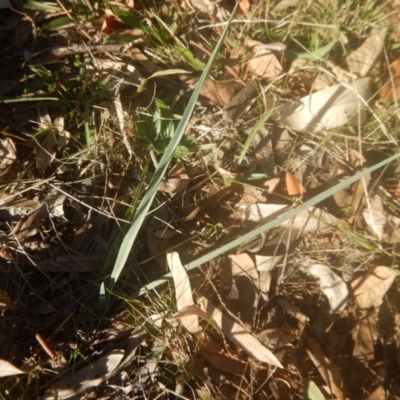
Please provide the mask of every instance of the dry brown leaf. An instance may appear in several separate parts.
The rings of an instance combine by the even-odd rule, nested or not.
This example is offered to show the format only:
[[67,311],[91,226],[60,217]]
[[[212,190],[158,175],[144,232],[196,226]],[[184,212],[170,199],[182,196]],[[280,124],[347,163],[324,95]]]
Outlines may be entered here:
[[19,240],[24,239],[22,238],[33,236],[37,234],[41,228],[42,220],[48,217],[48,210],[45,203],[40,203],[40,205],[28,214],[23,217],[17,224],[14,228],[12,234]]
[[203,312],[210,316],[215,323],[228,339],[241,348],[249,355],[265,363],[283,368],[282,364],[270,350],[261,344],[261,342],[253,335],[249,333],[240,325],[214,307],[211,302],[209,302],[203,297],[200,301],[200,306]]
[[42,400],[52,400],[77,399],[82,398],[81,394],[89,389],[96,387],[108,378],[121,361],[124,355],[124,350],[113,350],[111,352],[81,369],[66,375],[59,380],[46,392],[42,398]]
[[[190,282],[186,270],[181,263],[179,255],[177,252],[167,253],[167,262],[172,274],[175,288],[176,303],[178,312],[189,306],[193,306],[194,304]],[[200,330],[198,318],[196,315],[193,315],[181,318],[181,322],[190,333],[198,333]]]
[[351,53],[346,59],[349,69],[352,73],[356,73],[359,77],[364,77],[368,75],[374,67],[377,67],[383,52],[385,42],[385,38],[387,33],[387,28],[377,32],[368,37],[361,46]]
[[302,266],[302,270],[307,273],[311,275],[319,280],[320,287],[322,291],[327,298],[329,302],[332,313],[338,312],[344,309],[347,303],[349,292],[346,284],[343,279],[333,272],[328,266],[321,264],[315,264],[311,262],[307,265]]
[[303,195],[306,191],[302,184],[301,183],[291,172],[287,171],[286,172],[286,188],[289,195],[290,196],[298,196]]
[[229,317],[222,313],[204,298],[199,298],[200,307],[194,306],[187,307],[169,319],[170,320],[180,319],[187,316],[196,315],[202,318],[219,331],[235,344],[242,349],[249,355],[260,361],[283,368],[281,363],[271,351],[260,343],[258,339],[244,328]]
[[[306,233],[324,233],[330,230],[332,226],[336,226],[339,222],[339,220],[330,214],[315,207],[310,207],[307,211],[302,211],[294,217],[279,224],[280,227],[291,228]],[[283,205],[258,203],[250,206],[249,211],[248,220],[258,222],[272,215],[277,215],[281,210],[283,211],[287,206]]]
[[381,241],[386,241],[388,234],[387,227],[388,229],[388,223],[386,213],[384,210],[383,203],[381,197],[377,195],[373,195],[375,196],[370,197],[365,209],[363,211],[363,216],[365,221],[369,228],[377,237]]
[[329,389],[330,394],[335,395],[337,399],[344,400],[345,398],[343,391],[343,379],[340,372],[339,368],[334,364],[325,356],[319,343],[315,340],[309,337],[307,341],[307,353],[314,364],[327,385]]
[[385,266],[376,266],[365,276],[361,276],[356,278],[350,283],[353,290],[353,294],[360,308],[365,309],[372,307],[376,308],[380,306],[387,291],[390,287],[397,276],[400,272]]
[[[351,217],[348,222],[352,222],[365,195],[365,189],[369,184],[372,176],[368,174],[364,177],[349,187],[351,188],[346,188],[334,193],[333,197],[337,205],[342,208],[351,207]],[[366,160],[362,154],[352,148],[348,149],[349,157],[349,165],[354,171],[359,172],[366,162]],[[331,180],[332,184],[336,184],[337,182],[348,178],[349,172],[341,168],[337,168],[335,172],[336,178]]]
[[260,285],[259,274],[255,266],[253,259],[247,253],[235,254],[227,256],[230,263],[231,275],[235,281],[231,288],[231,292],[228,296],[228,299],[233,299],[236,297],[237,302],[230,307],[233,312],[237,315],[239,315],[242,321],[250,321],[254,315],[258,302],[258,290]]
[[237,92],[237,93],[224,108],[223,113],[224,113],[224,117],[228,120],[234,121],[240,113],[242,108],[246,105],[248,101],[253,99],[257,95],[258,91],[256,82],[250,79],[246,84],[241,90]]
[[400,57],[390,64],[389,72],[391,72],[387,74],[387,78],[380,91],[380,100],[386,103],[390,102],[395,99],[399,98],[400,94]]
[[358,359],[373,360],[375,356],[375,348],[374,344],[378,337],[376,326],[376,321],[378,320],[378,316],[376,312],[372,315],[368,315],[361,318],[352,333],[352,337],[354,342],[353,355]]
[[260,42],[252,40],[246,40],[246,46],[252,49],[253,55],[251,59],[247,63],[249,70],[260,78],[264,78],[271,79],[275,78],[280,75],[283,71],[282,65],[273,51],[275,48],[279,48],[278,45],[280,45],[281,53],[286,49],[286,46],[282,44],[274,44],[274,48],[269,44],[264,44]]
[[201,96],[205,97],[212,103],[217,104],[223,107],[227,105],[240,89],[241,87],[240,83],[232,81],[217,81],[211,78],[207,78],[201,90]]
[[238,3],[238,11],[239,13],[244,15],[247,14],[250,9],[250,4],[249,0],[239,0]]
[[158,188],[159,191],[173,195],[182,190],[187,186],[190,180],[190,178],[186,175],[184,174],[183,173],[181,177],[171,178],[167,178],[162,180],[159,185]]
[[314,132],[324,129],[336,128],[348,124],[357,126],[361,125],[366,121],[368,114],[366,105],[372,96],[372,78],[361,78],[351,83],[343,82],[339,84],[312,94],[294,102],[282,101],[275,101],[268,97],[266,98],[269,110],[276,110],[271,117],[275,120],[298,132]]

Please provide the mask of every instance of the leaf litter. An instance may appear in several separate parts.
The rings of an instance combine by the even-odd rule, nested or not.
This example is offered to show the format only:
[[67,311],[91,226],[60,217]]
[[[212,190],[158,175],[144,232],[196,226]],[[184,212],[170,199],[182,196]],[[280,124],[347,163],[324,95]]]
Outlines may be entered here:
[[[2,49],[0,172],[2,188],[0,218],[0,360],[1,390],[13,399],[28,394],[33,398],[170,398],[305,398],[368,399],[398,396],[398,248],[399,237],[398,166],[394,165],[377,175],[371,174],[253,240],[189,273],[182,266],[242,235],[384,158],[397,148],[397,112],[392,106],[398,96],[398,63],[389,20],[380,11],[360,30],[347,25],[349,17],[338,9],[344,23],[320,27],[305,24],[311,13],[318,15],[323,3],[274,2],[267,22],[261,7],[242,0],[222,55],[205,84],[188,129],[168,173],[159,186],[155,201],[116,288],[111,315],[98,315],[99,287],[108,275],[129,222],[159,162],[208,57],[231,10],[223,4],[206,1],[185,1],[180,4],[142,6],[130,1],[115,1],[104,7],[87,0],[84,5],[60,1],[57,7],[37,2],[0,9]],[[131,293],[165,273],[168,266],[174,283],[131,300]]]

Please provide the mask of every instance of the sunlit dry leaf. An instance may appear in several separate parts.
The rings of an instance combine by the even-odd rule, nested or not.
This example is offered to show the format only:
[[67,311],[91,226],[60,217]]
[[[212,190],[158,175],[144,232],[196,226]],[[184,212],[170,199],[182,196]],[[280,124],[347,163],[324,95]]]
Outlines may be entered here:
[[319,280],[320,287],[322,291],[327,298],[329,302],[332,314],[333,313],[343,310],[347,303],[349,292],[346,284],[343,279],[333,272],[328,266],[321,264],[314,264],[311,262],[306,264],[302,268],[303,271],[311,275]]
[[216,5],[216,3],[210,0],[187,0],[190,5],[195,9],[200,12],[206,14],[211,14],[215,11]]
[[200,302],[200,304],[202,311],[211,316],[213,320],[228,339],[244,350],[247,354],[265,363],[283,368],[281,363],[269,349],[262,345],[260,341],[256,337],[249,333],[241,326],[226,315],[222,313],[203,297]]
[[290,196],[299,196],[306,192],[305,188],[303,186],[299,180],[290,172],[286,170],[286,187],[287,191]]
[[272,178],[263,182],[262,185],[268,193],[273,193],[276,187],[280,181],[280,178]]
[[363,44],[349,55],[346,59],[350,71],[357,74],[361,77],[367,76],[374,66],[376,67],[382,55],[384,47],[387,28],[373,34],[366,39]]
[[272,271],[279,263],[282,260],[283,256],[268,256],[256,255],[255,258],[256,263],[256,267],[258,271]]
[[272,10],[275,12],[278,11],[283,11],[287,10],[291,8],[296,8],[301,2],[301,0],[281,0],[276,3]]
[[177,178],[169,178],[163,179],[158,187],[158,190],[165,193],[169,193],[172,195],[176,194],[179,191],[185,188],[188,184],[190,180],[190,178],[186,175],[182,175],[181,177]]
[[370,197],[366,207],[363,211],[363,216],[365,221],[372,232],[377,236],[380,241],[384,240],[386,234],[385,232],[387,224],[387,219],[384,211],[383,204],[381,197],[377,195],[373,195],[375,196]]
[[9,138],[4,138],[6,139],[0,140],[0,176],[2,176],[6,174],[9,170],[12,164],[16,161],[17,157],[16,151],[16,147],[13,141]]
[[325,356],[319,343],[314,339],[309,337],[307,341],[307,353],[314,364],[318,370],[321,376],[324,380],[328,388],[328,390],[331,394],[335,395],[338,400],[344,400],[345,398],[343,391],[343,379],[340,372],[339,368],[334,364]]
[[22,374],[29,372],[30,371],[24,371],[16,367],[7,361],[5,360],[0,359],[0,377],[13,376],[13,375]]
[[64,376],[59,380],[46,392],[42,398],[42,400],[61,400],[73,398],[79,394],[91,388],[98,386],[109,377],[121,361],[124,355],[124,350],[113,350],[111,352],[81,369]]
[[[167,253],[167,262],[172,274],[175,288],[175,292],[177,307],[178,312],[186,307],[194,305],[191,287],[188,275],[186,270],[183,266],[180,260],[179,254],[177,252]],[[181,322],[190,333],[197,333],[200,331],[198,319],[199,318],[195,315],[185,317],[181,318]]]
[[197,315],[206,321],[216,329],[222,333],[235,344],[242,349],[249,355],[260,361],[282,368],[280,361],[276,357],[270,350],[261,344],[259,340],[240,325],[214,307],[212,304],[202,297],[199,301],[201,307],[193,306],[187,307],[168,320],[179,319],[191,315]]
[[298,132],[315,132],[322,129],[327,129],[339,127],[348,124],[359,126],[363,124],[366,120],[368,115],[366,106],[372,95],[372,79],[368,78],[361,78],[351,83],[345,82],[317,92],[303,98],[297,101],[290,102],[286,101],[275,101],[267,97],[268,108],[276,110],[271,117],[275,120]]
[[[307,211],[302,211],[293,218],[282,223],[279,226],[298,230],[305,233],[317,233],[315,232],[323,233],[329,231],[332,226],[336,226],[339,222],[337,218],[326,212],[315,207],[310,207]],[[257,222],[286,208],[286,205],[266,204],[259,203],[250,206],[248,220]]]
[[365,309],[372,307],[376,308],[380,306],[387,291],[390,287],[397,276],[400,272],[385,266],[376,266],[366,275],[355,278],[351,283],[351,286],[353,290],[353,294],[360,308]]
[[238,3],[238,11],[239,13],[244,15],[247,14],[250,9],[250,4],[249,0],[239,0]]
[[[247,40],[246,45],[251,48],[253,52],[253,56],[248,62],[248,66],[250,71],[255,74],[260,78],[265,78],[272,79],[278,76],[282,73],[283,69],[281,64],[277,57],[269,45],[265,45],[260,42],[252,40]],[[282,44],[281,50],[285,50],[285,46]]]
[[362,400],[380,400],[385,399],[386,395],[386,391],[383,386],[380,385],[372,392],[366,397]]

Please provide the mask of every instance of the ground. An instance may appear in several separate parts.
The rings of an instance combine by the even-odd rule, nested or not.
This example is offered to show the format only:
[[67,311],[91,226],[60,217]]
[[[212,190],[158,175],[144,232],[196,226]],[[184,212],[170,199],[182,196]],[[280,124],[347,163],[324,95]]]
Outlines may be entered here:
[[400,93],[400,5],[394,0],[385,2],[340,0],[240,2],[197,0],[174,2],[69,0],[37,1],[0,0],[0,392],[3,399],[137,399],[176,398],[199,399],[326,399],[375,400],[400,398],[400,298],[399,269],[400,209],[399,118],[398,97]]

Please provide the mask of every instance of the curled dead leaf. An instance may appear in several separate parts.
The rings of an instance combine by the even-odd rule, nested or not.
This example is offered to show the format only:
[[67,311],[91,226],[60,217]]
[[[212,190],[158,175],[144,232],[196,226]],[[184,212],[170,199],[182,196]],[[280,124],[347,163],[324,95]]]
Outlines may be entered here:
[[290,103],[286,101],[275,101],[270,98],[266,98],[269,110],[276,110],[271,117],[276,121],[298,132],[315,132],[319,130],[339,127],[348,124],[358,126],[363,124],[366,120],[368,115],[366,106],[372,95],[372,78],[361,78],[351,83],[343,82],[339,84],[317,92],[302,98],[298,101]]
[[381,56],[383,52],[387,30],[386,28],[382,30],[374,33],[365,40],[362,45],[350,54],[346,59],[349,69],[352,73],[356,73],[359,77],[364,77],[368,75],[374,67],[377,67]]
[[391,268],[384,266],[376,266],[366,275],[355,278],[351,283],[351,285],[354,297],[360,308],[365,309],[372,307],[376,308],[380,306],[384,296],[396,277],[400,274],[400,272]]
[[318,279],[321,290],[328,299],[332,313],[338,312],[344,309],[347,303],[349,293],[347,285],[341,277],[336,274],[326,265],[310,262],[302,267],[302,270],[307,273]]
[[[178,312],[189,306],[193,306],[194,304],[189,278],[186,270],[181,263],[179,255],[177,252],[167,253],[167,262],[172,274],[175,288],[175,293]],[[181,322],[190,333],[198,333],[200,329],[197,315],[189,315],[191,316],[182,317]]]

